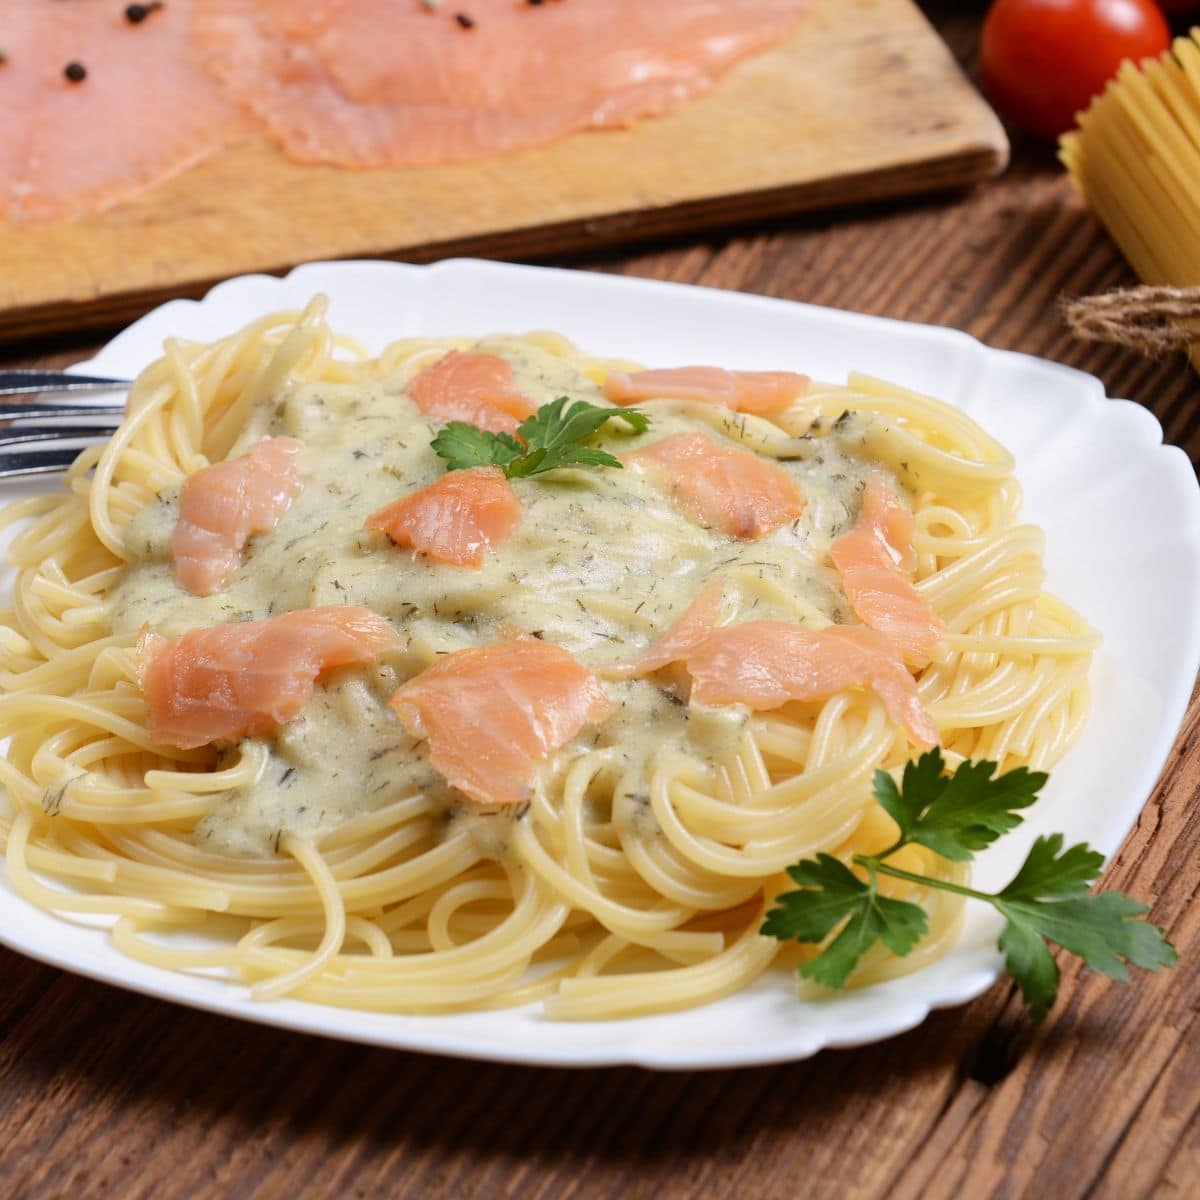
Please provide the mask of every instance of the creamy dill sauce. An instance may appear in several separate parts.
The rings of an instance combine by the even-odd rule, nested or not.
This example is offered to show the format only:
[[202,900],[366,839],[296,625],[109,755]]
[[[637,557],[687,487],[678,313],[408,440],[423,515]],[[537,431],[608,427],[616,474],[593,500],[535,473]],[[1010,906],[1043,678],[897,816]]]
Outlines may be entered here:
[[[114,632],[132,633],[147,624],[169,637],[203,625],[262,618],[314,605],[359,604],[388,617],[400,634],[400,645],[373,667],[329,672],[302,713],[270,739],[246,739],[239,749],[258,751],[265,765],[252,785],[223,794],[195,830],[198,839],[227,854],[270,855],[283,831],[317,835],[357,815],[415,793],[444,797],[449,817],[473,819],[477,809],[447,786],[429,762],[423,741],[410,737],[386,703],[395,688],[446,652],[529,634],[562,646],[590,668],[638,654],[670,627],[708,580],[719,573],[735,583],[739,616],[799,621],[816,627],[854,619],[827,560],[829,545],[856,517],[865,473],[864,421],[851,417],[812,437],[789,439],[782,465],[796,480],[807,502],[801,518],[756,541],[741,541],[694,524],[640,469],[565,470],[512,483],[524,510],[519,526],[478,571],[432,562],[362,527],[369,514],[441,477],[445,466],[429,446],[439,427],[420,414],[398,379],[364,383],[291,385],[256,412],[230,456],[237,456],[263,435],[293,435],[305,444],[299,460],[305,489],[271,533],[252,539],[230,584],[218,595],[196,598],[176,586],[168,546],[178,515],[178,491],[163,493],[132,520],[125,539],[134,561],[110,601]],[[611,747],[629,778],[645,772],[651,755],[668,745],[709,761],[735,746],[748,720],[744,709],[691,711],[669,689],[649,679],[604,684],[619,709],[601,725],[587,728],[542,769],[552,773],[584,749]],[[599,388],[567,362],[520,339],[492,337],[473,348],[509,359],[520,387],[537,405],[562,395],[605,404]],[[650,432],[637,436],[607,430],[593,440],[616,455],[677,432],[701,430],[753,450],[758,429],[779,443],[779,430],[737,414],[655,404]],[[480,817],[478,832],[496,855],[504,849],[496,820]]]

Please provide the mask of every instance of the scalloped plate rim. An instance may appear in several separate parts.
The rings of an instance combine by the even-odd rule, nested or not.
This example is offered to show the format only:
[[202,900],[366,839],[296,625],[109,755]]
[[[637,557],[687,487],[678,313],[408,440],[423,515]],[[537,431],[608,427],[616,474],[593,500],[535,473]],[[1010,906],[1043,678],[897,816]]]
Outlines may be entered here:
[[[999,954],[977,938],[912,976],[819,1003],[782,999],[791,987],[777,972],[738,995],[683,1014],[576,1024],[581,1036],[553,1046],[535,1036],[564,1026],[538,1020],[535,1008],[435,1017],[356,1013],[288,999],[269,1006],[251,1003],[239,985],[152,967],[117,955],[100,929],[44,914],[14,893],[0,867],[0,940],[19,952],[74,973],[190,1007],[288,1029],[396,1048],[483,1060],[560,1067],[632,1065],[671,1070],[765,1065],[805,1058],[823,1048],[861,1045],[912,1030],[933,1010],[963,1004],[985,991],[999,975]],[[1152,413],[1129,400],[1107,400],[1102,382],[1084,371],[1015,351],[994,349],[962,331],[779,299],[679,283],[465,259],[450,259],[427,265],[355,260],[303,264],[284,276],[250,275],[222,281],[200,300],[170,300],[121,331],[93,358],[69,370],[108,370],[145,337],[201,313],[205,318],[229,310],[233,329],[257,313],[286,305],[285,293],[312,277],[349,288],[395,279],[407,305],[419,306],[430,288],[449,277],[449,291],[507,282],[554,297],[559,287],[600,302],[607,295],[653,296],[739,312],[786,313],[798,323],[868,332],[893,345],[933,343],[971,357],[982,366],[967,395],[987,405],[987,367],[1031,373],[1063,390],[1063,403],[1079,404],[1103,424],[1138,428],[1135,456],[1153,456],[1162,493],[1184,505],[1184,537],[1174,544],[1185,551],[1175,565],[1179,585],[1200,600],[1200,495],[1189,460],[1181,449],[1163,444],[1161,426]],[[1092,842],[1110,855],[1132,827],[1173,745],[1200,661],[1200,612],[1173,631],[1179,666],[1159,697],[1164,717],[1154,736],[1140,747],[1136,785]],[[717,1030],[728,1033],[722,1016],[732,1001],[794,1003],[796,1025],[790,1036],[770,1041],[727,1037],[672,1043],[670,1026],[711,1017]],[[530,1041],[515,1045],[496,1033],[511,1021],[530,1025]],[[805,1031],[803,1016],[826,1018],[831,1012],[853,1014],[853,1019]],[[252,294],[275,297],[268,307],[240,312],[240,302]],[[1059,770],[1070,774],[1071,758]]]

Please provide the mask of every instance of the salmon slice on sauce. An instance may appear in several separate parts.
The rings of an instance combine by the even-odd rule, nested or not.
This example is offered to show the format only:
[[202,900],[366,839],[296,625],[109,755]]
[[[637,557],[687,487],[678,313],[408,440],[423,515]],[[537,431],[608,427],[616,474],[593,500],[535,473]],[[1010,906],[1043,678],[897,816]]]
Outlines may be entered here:
[[610,664],[601,670],[607,678],[640,678],[674,662],[683,662],[692,681],[691,699],[706,705],[744,704],[754,710],[773,709],[791,700],[821,700],[851,688],[868,687],[878,695],[893,719],[906,728],[918,744],[931,745],[940,740],[936,727],[917,697],[915,681],[888,640],[876,631],[862,627],[836,626],[816,631],[784,622],[758,621],[718,627],[727,590],[725,580],[717,578],[702,589],[672,630],[632,662]]
[[761,415],[778,412],[788,407],[806,392],[811,381],[807,376],[783,371],[733,371],[714,367],[693,366],[681,368],[644,370],[631,373],[611,371],[605,381],[606,397],[617,406],[628,406],[663,399],[684,401],[722,406],[732,410]]
[[444,656],[400,688],[389,701],[411,736],[427,738],[431,763],[456,789],[485,805],[513,805],[528,801],[536,765],[576,736],[585,725],[603,720],[614,708],[595,676],[561,648],[531,638],[458,651]]
[[210,743],[269,734],[299,713],[313,694],[315,681],[323,672],[336,667],[369,663],[398,640],[387,620],[371,611],[357,606],[323,606],[291,612],[275,618],[196,629],[170,641],[152,633],[143,634],[138,647],[140,684],[149,708],[149,726],[154,742],[189,749]]
[[889,641],[878,632],[861,626],[836,626],[816,631],[783,622],[754,621],[717,629],[687,653],[686,666],[692,681],[691,700],[713,706],[741,703],[756,711],[776,708],[789,701],[823,700],[850,689],[869,688],[881,701],[892,719],[905,728],[918,746],[930,746],[940,741],[936,726],[918,698],[915,681]]
[[[7,59],[0,67],[0,111],[5,117],[0,139],[0,215],[22,224],[47,224],[105,208],[189,166],[248,133],[251,122],[193,57],[190,29],[192,0],[172,0],[135,25],[124,17],[125,4],[111,0],[73,0],[69,3],[40,3],[18,0],[0,5],[0,43]],[[64,72],[71,62],[83,68],[84,76],[73,83]]]
[[797,485],[783,468],[750,451],[719,444],[702,433],[680,433],[666,437],[645,449],[626,454],[624,463],[644,468],[685,514],[698,522],[738,538],[757,539],[802,514],[805,500]]
[[303,488],[296,460],[304,445],[290,437],[261,438],[245,455],[204,468],[187,479],[182,492],[179,520],[171,542],[177,584],[196,595],[208,595],[221,590],[240,563],[242,552],[250,536],[270,532]]
[[867,482],[861,512],[853,529],[832,543],[829,556],[838,572],[847,597],[857,616],[867,625],[885,635],[898,648],[906,661],[916,666],[928,662],[929,652],[945,630],[942,622],[913,586],[911,574],[915,567],[913,544],[914,517],[880,479],[872,475]]
[[492,432],[514,432],[522,421],[535,411],[535,404],[517,388],[512,366],[503,358],[493,355],[452,350],[419,373],[408,385],[408,394],[423,414],[437,421],[462,421]]
[[606,664],[599,672],[607,678],[639,678],[677,661],[686,661],[688,657],[713,631],[720,619],[727,590],[726,580],[719,577],[710,581],[697,595],[671,630],[639,656],[631,661]]
[[365,523],[367,529],[384,531],[396,544],[410,547],[435,560],[457,566],[481,567],[490,550],[508,538],[520,522],[521,506],[504,473],[498,467],[480,467],[450,472],[428,486],[399,500],[370,516]]
[[[321,4],[281,0],[194,0],[197,39],[204,63],[239,102],[262,119],[290,157],[302,161],[369,167],[457,161],[537,146],[584,127],[623,127],[642,117],[674,110],[711,88],[731,66],[787,37],[810,5],[810,0],[684,0],[593,0],[538,4],[517,0],[479,0],[429,9],[417,0],[324,0]],[[486,203],[486,179],[480,179],[481,203]]]

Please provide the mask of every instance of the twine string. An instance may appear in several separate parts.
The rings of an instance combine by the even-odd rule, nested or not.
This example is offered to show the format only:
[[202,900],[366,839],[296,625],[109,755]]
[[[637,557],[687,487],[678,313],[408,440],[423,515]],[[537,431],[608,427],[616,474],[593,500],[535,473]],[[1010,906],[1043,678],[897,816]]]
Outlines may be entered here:
[[1200,287],[1141,286],[1114,290],[1098,295],[1064,299],[1061,306],[1064,318],[1074,334],[1084,340],[1120,344],[1152,356],[1160,356],[1174,350],[1185,349],[1200,343]]

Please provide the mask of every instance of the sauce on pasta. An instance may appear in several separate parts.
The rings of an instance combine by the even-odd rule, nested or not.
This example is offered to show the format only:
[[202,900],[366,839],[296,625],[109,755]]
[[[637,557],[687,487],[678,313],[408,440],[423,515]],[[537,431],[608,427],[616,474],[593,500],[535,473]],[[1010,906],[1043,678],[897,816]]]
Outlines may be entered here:
[[[637,657],[675,625],[701,590],[722,578],[736,618],[820,628],[859,623],[829,559],[830,545],[857,521],[868,477],[881,482],[914,517],[915,588],[945,628],[928,664],[911,671],[951,763],[966,756],[1045,768],[1062,756],[1086,718],[1088,657],[1097,640],[1079,617],[1042,591],[1041,531],[1018,522],[1019,494],[1008,453],[956,409],[861,376],[842,386],[819,385],[771,419],[677,399],[645,405],[653,427],[637,437],[608,426],[594,441],[615,454],[695,431],[778,464],[805,497],[802,514],[758,538],[736,538],[691,518],[650,474],[637,469],[566,470],[512,482],[523,510],[519,526],[473,570],[433,560],[363,527],[371,513],[445,474],[430,442],[438,427],[405,394],[413,377],[452,348],[500,356],[535,405],[563,395],[602,404],[607,364],[554,335],[399,341],[373,359],[333,336],[317,302],[302,314],[279,314],[211,347],[177,343],[136,382],[126,423],[109,445],[84,453],[63,495],[17,504],[7,518],[32,518],[10,552],[21,569],[4,636],[0,731],[13,739],[1,771],[14,806],[5,837],[13,885],[45,908],[114,914],[116,943],[136,957],[182,969],[219,966],[268,997],[286,992],[321,1003],[397,1011],[439,1011],[541,1000],[552,1017],[610,1017],[696,1005],[744,986],[791,950],[757,931],[788,864],[819,849],[844,856],[890,841],[887,818],[869,797],[873,771],[901,767],[913,742],[868,688],[754,713],[745,705],[690,705],[679,668],[604,682],[614,710],[539,762],[527,805],[494,811],[453,790],[387,703],[397,688],[449,653],[527,636],[561,647],[592,672]],[[341,603],[383,615],[400,637],[376,662],[323,675],[303,712],[272,735],[188,751],[152,744],[133,649],[143,627],[162,635]],[[271,531],[253,538],[223,591],[196,597],[176,584],[169,551],[184,480],[206,464],[243,454],[264,435],[298,438],[304,487]],[[856,983],[911,971],[953,943],[960,904],[937,892],[927,942],[902,961],[878,951],[863,962]],[[198,950],[158,936],[165,927],[199,930],[213,912],[234,919],[239,935]],[[963,869],[917,849],[923,870],[959,879]]]

